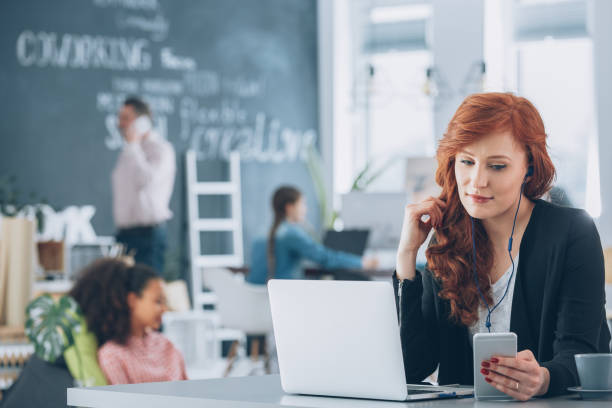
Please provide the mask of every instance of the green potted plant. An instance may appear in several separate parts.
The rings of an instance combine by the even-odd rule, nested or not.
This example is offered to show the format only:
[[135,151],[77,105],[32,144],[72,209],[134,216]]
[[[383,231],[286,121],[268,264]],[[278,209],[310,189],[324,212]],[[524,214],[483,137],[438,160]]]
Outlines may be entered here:
[[26,317],[25,332],[28,337],[34,346],[35,352],[41,359],[53,363],[64,353],[64,351],[75,343],[73,333],[79,331],[81,324],[78,318],[79,312],[79,307],[72,297],[67,296],[63,296],[56,302],[49,294],[45,294],[38,297],[28,304],[26,311]]
[[29,339],[33,343],[36,355],[48,363],[54,363],[62,356],[67,367],[75,381],[75,385],[82,386],[106,385],[107,381],[98,364],[97,359],[98,342],[94,334],[88,330],[86,321],[78,305],[74,299],[67,295],[60,297],[56,302],[49,294],[44,294],[31,301],[26,309],[26,317],[25,332]]

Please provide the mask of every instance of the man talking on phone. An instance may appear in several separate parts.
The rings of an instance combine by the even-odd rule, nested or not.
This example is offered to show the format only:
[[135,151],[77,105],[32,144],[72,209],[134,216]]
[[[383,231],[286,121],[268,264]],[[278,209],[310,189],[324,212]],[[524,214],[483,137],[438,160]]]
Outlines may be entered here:
[[115,224],[118,229],[116,240],[126,246],[127,251],[133,253],[136,262],[150,265],[161,275],[164,265],[164,254],[166,247],[166,221],[172,217],[169,204],[173,189],[176,167],[174,150],[171,144],[159,136],[152,126],[152,115],[149,106],[138,97],[127,97],[118,114],[118,127],[125,141],[112,174],[113,210]]

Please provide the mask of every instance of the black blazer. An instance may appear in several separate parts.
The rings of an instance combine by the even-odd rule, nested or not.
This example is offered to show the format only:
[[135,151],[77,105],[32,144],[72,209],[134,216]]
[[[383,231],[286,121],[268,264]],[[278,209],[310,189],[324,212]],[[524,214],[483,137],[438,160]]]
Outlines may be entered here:
[[[605,315],[604,261],[599,235],[592,219],[582,210],[560,207],[537,199],[521,243],[519,263],[517,268],[511,315],[510,330],[518,335],[518,351],[530,349],[540,364],[550,370],[549,396],[565,393],[568,387],[579,384],[574,358],[577,353],[610,352],[610,334]],[[421,381],[433,372],[439,364],[438,377],[440,384],[454,383],[473,384],[473,354],[468,338],[468,327],[449,321],[449,302],[437,296],[441,286],[428,269],[418,272],[414,280],[404,280],[400,286],[395,273],[393,279],[398,309],[405,370],[408,383]]]

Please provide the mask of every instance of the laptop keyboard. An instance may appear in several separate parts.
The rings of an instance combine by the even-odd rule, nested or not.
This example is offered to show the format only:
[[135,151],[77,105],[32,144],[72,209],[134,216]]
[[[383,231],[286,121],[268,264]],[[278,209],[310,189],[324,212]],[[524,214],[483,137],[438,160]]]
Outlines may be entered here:
[[425,394],[429,393],[440,392],[439,390],[423,390],[413,389],[409,387],[408,388],[408,395]]

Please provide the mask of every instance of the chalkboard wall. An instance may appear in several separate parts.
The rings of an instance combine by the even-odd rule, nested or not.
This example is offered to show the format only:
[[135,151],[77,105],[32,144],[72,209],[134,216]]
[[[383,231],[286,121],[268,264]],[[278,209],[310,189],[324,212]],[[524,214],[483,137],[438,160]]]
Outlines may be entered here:
[[[121,146],[121,139],[116,127],[116,113],[126,95],[140,95],[152,105],[158,131],[173,144],[177,153],[177,177],[171,205],[174,217],[169,224],[170,268],[184,274],[188,253],[184,153],[187,148],[196,149],[202,162],[203,176],[213,180],[224,173],[222,162],[231,150],[240,150],[242,159],[242,197],[246,262],[253,237],[264,234],[271,221],[269,199],[273,190],[281,183],[297,184],[305,193],[308,200],[310,222],[317,227],[319,218],[312,181],[304,160],[310,145],[318,146],[316,23],[316,0],[11,0],[0,3],[0,88],[2,92],[0,130],[0,174],[16,175],[19,190],[34,192],[58,209],[71,205],[93,204],[97,210],[92,223],[98,235],[112,235],[115,231],[112,217],[110,175]],[[203,205],[213,213],[221,211],[218,204]]]

